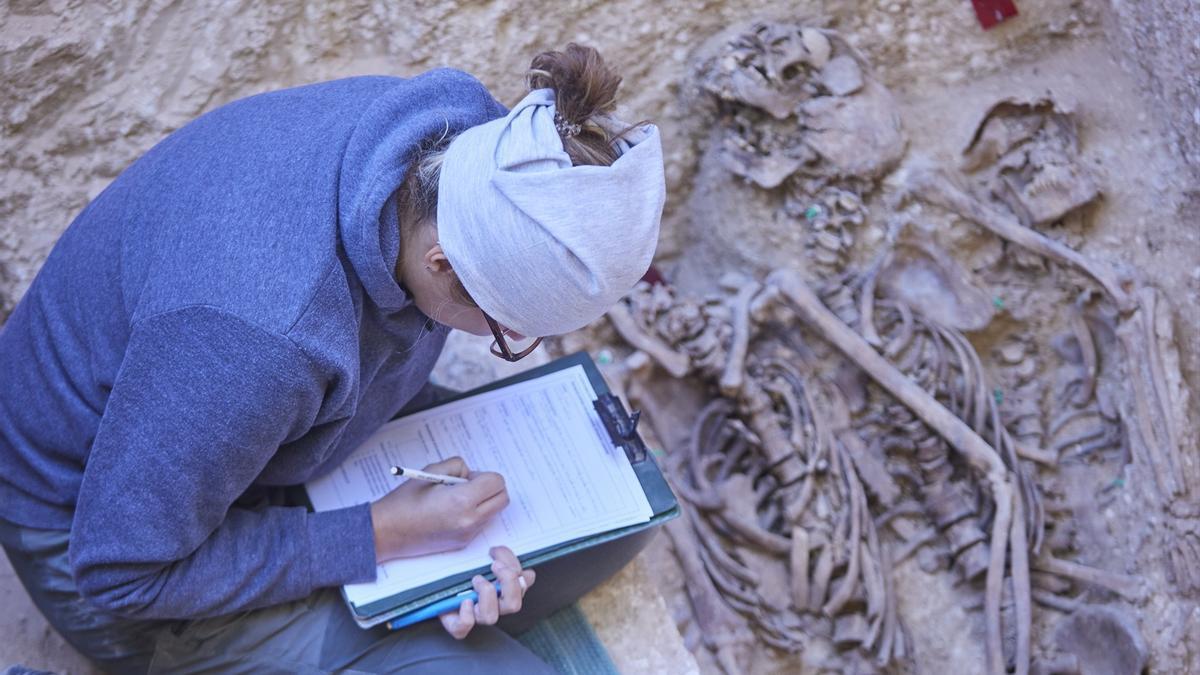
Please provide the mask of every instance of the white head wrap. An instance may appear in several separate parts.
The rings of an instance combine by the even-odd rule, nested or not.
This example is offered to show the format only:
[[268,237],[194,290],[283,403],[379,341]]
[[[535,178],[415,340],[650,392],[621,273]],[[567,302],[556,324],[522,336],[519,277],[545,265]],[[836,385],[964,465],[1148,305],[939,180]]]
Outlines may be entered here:
[[[621,156],[610,166],[573,166],[555,126],[555,95],[550,88],[531,91],[506,117],[467,129],[451,142],[441,166],[437,214],[438,238],[447,257],[469,294],[484,311],[508,328],[527,336],[547,336],[573,331],[595,320],[632,288],[649,267],[656,246],[666,190],[659,130],[651,124],[636,128],[616,143]],[[614,134],[627,126],[610,118],[592,119]]]

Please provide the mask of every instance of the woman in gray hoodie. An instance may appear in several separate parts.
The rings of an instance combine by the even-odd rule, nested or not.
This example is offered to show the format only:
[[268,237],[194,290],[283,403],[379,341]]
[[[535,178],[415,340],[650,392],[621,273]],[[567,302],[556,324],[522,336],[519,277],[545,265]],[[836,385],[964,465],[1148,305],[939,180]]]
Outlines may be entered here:
[[429,468],[470,478],[458,487],[406,484],[372,504],[313,514],[286,497],[287,489],[328,472],[400,409],[429,399],[428,375],[452,327],[495,339],[494,353],[512,361],[537,344],[511,341],[571,331],[596,319],[639,279],[653,255],[663,200],[662,152],[654,126],[625,127],[609,117],[618,80],[592,49],[573,46],[534,59],[528,95],[508,112],[472,76],[442,69],[411,78],[353,78],[259,95],[218,108],[167,137],[121,174],[68,228],[0,334],[0,540],[25,587],[52,625],[80,651],[111,672],[215,670],[258,672],[536,672],[546,666],[492,624],[518,610],[535,577],[503,546],[492,551],[502,593],[477,577],[480,600],[428,624],[396,632],[358,629],[335,587],[374,579],[378,562],[460,547],[508,503],[502,475],[472,472],[456,457]]

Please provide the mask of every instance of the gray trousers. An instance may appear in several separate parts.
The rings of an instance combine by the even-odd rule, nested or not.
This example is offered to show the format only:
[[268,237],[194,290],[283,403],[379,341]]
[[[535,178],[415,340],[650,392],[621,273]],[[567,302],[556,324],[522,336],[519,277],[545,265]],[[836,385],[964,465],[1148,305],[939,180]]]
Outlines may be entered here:
[[[113,615],[94,607],[78,593],[67,562],[68,531],[23,528],[0,520],[0,540],[16,573],[44,617],[73,646],[107,672],[116,673],[390,673],[422,674],[431,673],[527,673],[532,675],[555,672],[521,644],[496,626],[478,626],[461,642],[447,635],[438,622],[431,621],[396,632],[380,627],[364,631],[355,624],[337,589],[327,588],[299,601],[207,619],[172,621],[133,620]],[[521,628],[567,601],[561,593],[547,592],[548,603],[537,604],[538,590],[550,581],[539,576],[538,584],[528,592],[525,608],[511,619],[521,618]],[[605,577],[601,576],[575,588],[591,587]]]

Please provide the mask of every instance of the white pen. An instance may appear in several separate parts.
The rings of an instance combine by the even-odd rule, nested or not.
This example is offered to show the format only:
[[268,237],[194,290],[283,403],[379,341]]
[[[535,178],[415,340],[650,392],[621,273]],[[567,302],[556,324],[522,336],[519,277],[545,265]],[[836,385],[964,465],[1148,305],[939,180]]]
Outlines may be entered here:
[[395,476],[416,479],[439,484],[448,485],[460,484],[468,482],[467,479],[454,476],[440,474],[436,474],[414,469],[397,466],[392,466],[390,470],[391,474]]

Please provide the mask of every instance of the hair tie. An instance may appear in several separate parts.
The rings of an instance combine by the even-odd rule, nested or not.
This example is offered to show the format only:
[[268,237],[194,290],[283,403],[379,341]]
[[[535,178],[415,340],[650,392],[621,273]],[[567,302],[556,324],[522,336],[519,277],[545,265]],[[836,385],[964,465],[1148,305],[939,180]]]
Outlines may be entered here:
[[554,124],[557,131],[565,138],[570,138],[579,134],[582,129],[580,124],[569,122],[563,118],[561,114],[556,110],[554,114]]

